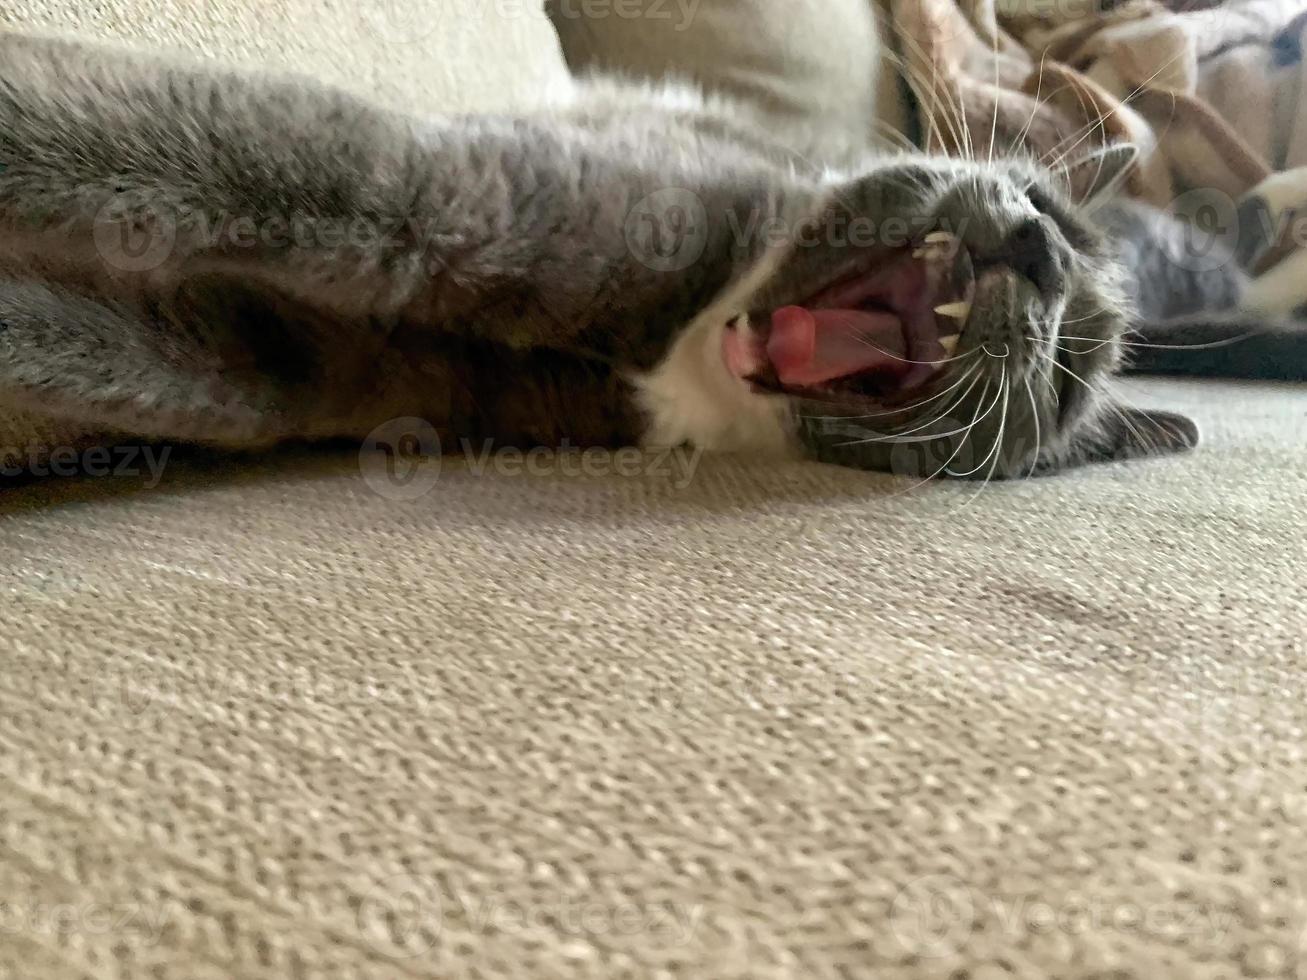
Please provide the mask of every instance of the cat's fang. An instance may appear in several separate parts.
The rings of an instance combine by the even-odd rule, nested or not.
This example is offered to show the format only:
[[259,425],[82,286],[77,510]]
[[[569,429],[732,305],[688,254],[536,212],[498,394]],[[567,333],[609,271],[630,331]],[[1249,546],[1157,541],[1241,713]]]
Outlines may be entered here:
[[925,235],[923,241],[928,245],[950,245],[955,241],[955,236],[948,232],[942,231],[936,231]]
[[971,303],[964,301],[959,301],[955,302],[942,304],[934,308],[934,312],[938,315],[954,319],[960,322],[965,322],[969,317],[971,310]]
[[942,336],[938,339],[938,343],[950,357],[954,357],[960,338],[960,333],[947,336]]
[[748,379],[767,366],[766,354],[762,339],[751,327],[750,318],[746,313],[731,319],[722,333],[722,355],[728,370],[737,378]]

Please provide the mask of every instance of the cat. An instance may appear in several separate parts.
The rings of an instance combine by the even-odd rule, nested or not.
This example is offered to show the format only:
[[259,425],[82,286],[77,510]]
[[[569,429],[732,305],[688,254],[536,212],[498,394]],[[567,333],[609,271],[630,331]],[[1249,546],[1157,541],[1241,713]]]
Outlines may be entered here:
[[1131,166],[1133,149],[1113,146],[1072,159],[1057,175],[1027,159],[957,160],[914,154],[871,154],[848,170],[827,167],[750,120],[745,110],[682,88],[636,90],[611,83],[580,84],[564,105],[526,115],[408,116],[308,81],[181,64],[69,40],[3,34],[0,53],[0,399],[19,410],[95,421],[111,433],[224,447],[265,447],[291,440],[360,439],[387,419],[425,418],[447,447],[464,440],[514,447],[637,443],[805,458],[920,477],[1007,478],[1056,472],[1074,465],[1189,450],[1199,437],[1189,418],[1128,407],[1112,393],[1129,318],[1123,265],[1082,208]]
[[1128,273],[1126,283],[1132,325],[1125,341],[1131,351],[1123,369],[1136,373],[1307,382],[1307,323],[1293,298],[1286,304],[1267,304],[1264,278],[1256,278],[1249,272],[1272,246],[1276,222],[1259,212],[1264,205],[1256,192],[1244,201],[1230,222],[1233,233],[1219,234],[1140,202],[1118,200],[1100,210],[1093,219],[1110,239]]

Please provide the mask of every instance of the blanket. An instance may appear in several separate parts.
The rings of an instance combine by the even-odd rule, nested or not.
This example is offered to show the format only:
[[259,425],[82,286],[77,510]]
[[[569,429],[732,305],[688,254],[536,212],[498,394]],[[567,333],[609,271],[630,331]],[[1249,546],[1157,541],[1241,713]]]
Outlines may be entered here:
[[975,156],[1029,153],[1055,168],[1071,152],[1127,140],[1141,148],[1140,162],[1124,188],[1130,195],[1192,220],[1204,216],[1209,230],[1238,239],[1238,222],[1261,221],[1276,244],[1259,259],[1258,273],[1272,273],[1254,287],[1254,305],[1284,313],[1302,303],[1307,275],[1285,275],[1299,261],[1307,263],[1298,215],[1307,216],[1307,75],[1303,69],[1303,37],[1307,27],[1307,0],[1168,0],[889,0],[902,69],[917,106],[918,142],[930,151]]

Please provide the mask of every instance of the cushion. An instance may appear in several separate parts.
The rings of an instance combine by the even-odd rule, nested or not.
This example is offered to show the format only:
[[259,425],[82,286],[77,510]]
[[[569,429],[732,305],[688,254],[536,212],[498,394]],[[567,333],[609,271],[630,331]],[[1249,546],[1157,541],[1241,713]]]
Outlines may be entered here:
[[9,0],[0,6],[0,28],[128,40],[261,67],[307,73],[404,108],[425,111],[495,109],[528,103],[567,77],[556,38],[538,4],[520,0],[474,3],[458,0],[196,0]]
[[546,7],[561,39],[565,56],[575,72],[606,71],[650,78],[677,75],[694,80],[706,88],[749,100],[788,123],[819,124],[832,134],[832,145],[841,146],[852,138],[862,143],[873,136],[902,131],[906,119],[891,59],[886,57],[878,22],[883,13],[873,0],[786,0],[781,14],[772,0],[615,0],[547,0]]

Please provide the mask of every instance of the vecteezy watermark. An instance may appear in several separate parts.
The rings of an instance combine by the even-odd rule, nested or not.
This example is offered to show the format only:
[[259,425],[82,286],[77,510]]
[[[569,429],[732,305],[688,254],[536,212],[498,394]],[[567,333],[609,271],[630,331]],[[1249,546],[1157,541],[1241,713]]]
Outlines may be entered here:
[[354,252],[370,254],[407,249],[425,253],[440,234],[439,216],[400,215],[377,217],[339,217],[293,213],[240,214],[222,210],[208,211],[127,192],[109,197],[96,213],[91,232],[98,255],[108,266],[122,272],[139,273],[155,270],[169,260],[184,242],[187,249],[261,250],[312,249],[330,252]]
[[1295,194],[1285,200],[1274,190],[1247,195],[1237,200],[1225,192],[1215,188],[1198,187],[1185,191],[1151,217],[1153,238],[1166,243],[1165,257],[1176,267],[1195,273],[1209,273],[1236,267],[1250,268],[1266,250],[1278,245],[1307,249],[1307,199],[1299,200]]
[[[770,249],[871,248],[902,249],[914,245],[930,232],[948,232],[956,247],[961,247],[968,222],[964,219],[953,224],[933,216],[888,216],[882,220],[841,209],[796,218],[765,211],[761,206],[747,211],[731,207],[711,214],[702,197],[692,189],[668,186],[644,196],[628,211],[624,227],[625,241],[632,256],[645,267],[658,272],[675,273],[689,268],[702,258],[711,240],[728,241],[738,255]],[[720,224],[714,237],[713,221]]]
[[[986,391],[979,380],[972,387],[981,392],[973,410],[940,416],[920,422],[907,415],[891,419],[828,416],[804,418],[802,422],[805,435],[820,444],[823,458],[853,466],[886,471],[914,481],[912,488],[926,490],[931,478],[944,477],[982,481],[1028,476],[1037,464],[1044,441],[1036,427],[997,424],[1005,392],[992,383]],[[1008,420],[1030,420],[1029,403],[1009,399]]]
[[355,910],[356,924],[365,941],[373,948],[388,956],[399,958],[419,956],[429,951],[438,939],[442,925],[443,902],[436,884],[418,875],[403,874],[390,877],[378,883],[361,898]]
[[[551,0],[549,8],[553,18],[565,20],[600,20],[614,18],[625,20],[661,21],[672,22],[673,31],[683,32],[691,27],[703,0]],[[501,8],[522,5],[527,0],[497,0]]]
[[662,479],[677,491],[686,489],[692,481],[704,453],[700,449],[683,446],[661,449],[577,447],[564,437],[555,448],[539,446],[524,450],[514,445],[502,446],[493,439],[474,440],[463,438],[450,447],[443,446],[433,425],[421,418],[407,417],[388,421],[372,431],[362,443],[359,458],[360,471],[366,485],[378,495],[393,501],[412,501],[424,497],[435,488],[448,461],[457,461],[459,470],[475,476],[522,477],[602,478],[609,477]]
[[443,897],[437,882],[409,873],[386,878],[363,895],[356,908],[356,923],[365,941],[377,951],[394,958],[421,957],[435,945],[446,926],[457,924],[459,933],[490,934],[553,934],[581,940],[640,934],[665,947],[688,945],[702,915],[702,907],[681,905],[674,902],[622,903],[565,895],[528,902],[491,895],[461,894],[451,899]]
[[401,666],[357,675],[351,673],[339,674],[305,665],[284,665],[269,675],[250,673],[236,664],[208,660],[182,671],[124,656],[104,656],[88,662],[68,656],[62,681],[84,692],[85,700],[103,726],[131,731],[151,728],[177,706],[201,696],[207,703],[252,703],[316,705],[362,704],[395,708],[407,713],[427,711],[433,702],[430,687],[421,676]]
[[172,255],[176,245],[178,230],[177,214],[168,206],[145,199],[141,195],[124,192],[110,197],[101,207],[93,220],[92,236],[97,252],[107,265],[124,272],[137,273],[150,271],[159,267]]
[[166,903],[156,906],[134,903],[115,904],[86,901],[54,902],[27,902],[10,896],[0,900],[0,937],[46,937],[64,941],[73,936],[92,937],[100,936],[124,939],[136,936],[143,945],[157,945],[163,930],[179,911]]
[[148,490],[158,486],[172,452],[171,446],[123,445],[85,447],[30,445],[25,447],[0,446],[0,478],[44,477],[89,477],[144,478],[143,484]]
[[425,40],[435,32],[436,21],[431,4],[412,0],[361,0],[357,8],[360,19],[365,29],[380,41],[387,44],[411,44]]
[[973,435],[967,426],[975,421],[974,416],[970,418],[943,418],[918,429],[915,435],[886,439],[890,473],[910,478],[943,477],[983,480],[995,477],[1006,478],[1029,475],[1036,463],[1041,444],[1034,433],[994,432],[985,431]]
[[903,949],[917,956],[934,958],[952,955],[964,946],[976,920],[976,908],[969,888],[953,876],[940,874],[922,877],[908,883],[897,895],[890,909],[889,924],[894,937]]
[[961,248],[968,222],[964,219],[955,224],[930,216],[891,216],[878,220],[868,215],[857,215],[843,211],[791,221],[776,215],[764,216],[760,208],[744,214],[731,210],[725,216],[735,247],[743,249],[752,243],[760,243],[770,248],[792,247],[797,249],[830,248],[872,248],[903,249],[920,241],[928,232],[946,232],[952,235],[953,249]]
[[[611,19],[668,22],[677,33],[688,30],[697,15],[702,0],[549,0],[549,12],[557,20],[602,20]],[[419,43],[432,37],[438,25],[430,0],[360,0],[357,10],[363,29],[385,44],[404,45]],[[503,23],[541,16],[541,0],[441,0],[442,6],[457,7],[457,13],[451,12],[438,21],[481,19]]]
[[374,429],[363,441],[359,457],[360,472],[367,486],[379,496],[392,501],[407,502],[420,499],[432,491],[440,477],[444,450],[438,433],[427,420],[415,417],[403,417],[388,421]]
[[[1240,241],[1241,223],[1237,204],[1229,195],[1211,188],[1195,188],[1180,195],[1172,202],[1168,210],[1179,222],[1179,241],[1167,254],[1178,267],[1198,273],[1214,272],[1231,266]],[[1157,237],[1164,241],[1175,238],[1164,229],[1157,229]],[[1171,217],[1161,216],[1156,221],[1170,221]]]
[[468,440],[460,440],[460,449],[469,472],[479,476],[488,473],[505,476],[584,478],[616,477],[626,479],[644,478],[665,479],[675,491],[685,490],[691,483],[703,454],[701,449],[683,446],[649,450],[629,446],[616,449],[597,447],[577,449],[564,438],[557,449],[535,448],[525,451],[512,447],[497,448],[492,440],[485,440],[477,446]]
[[640,263],[657,272],[680,272],[695,264],[705,253],[709,235],[709,219],[704,203],[695,192],[682,188],[671,187],[656,191],[637,202],[628,214],[624,228],[625,239],[630,252]]
[[1117,931],[1161,938],[1185,937],[1217,944],[1224,940],[1234,921],[1234,912],[1222,906],[1181,900],[1152,903],[1142,903],[1085,897],[1052,901],[1030,896],[987,896],[951,874],[934,874],[915,879],[902,887],[891,906],[889,918],[890,935],[905,953],[925,958],[943,958],[962,952],[975,926],[983,921],[988,930],[995,930],[1013,939],[1058,933],[1072,936]]

